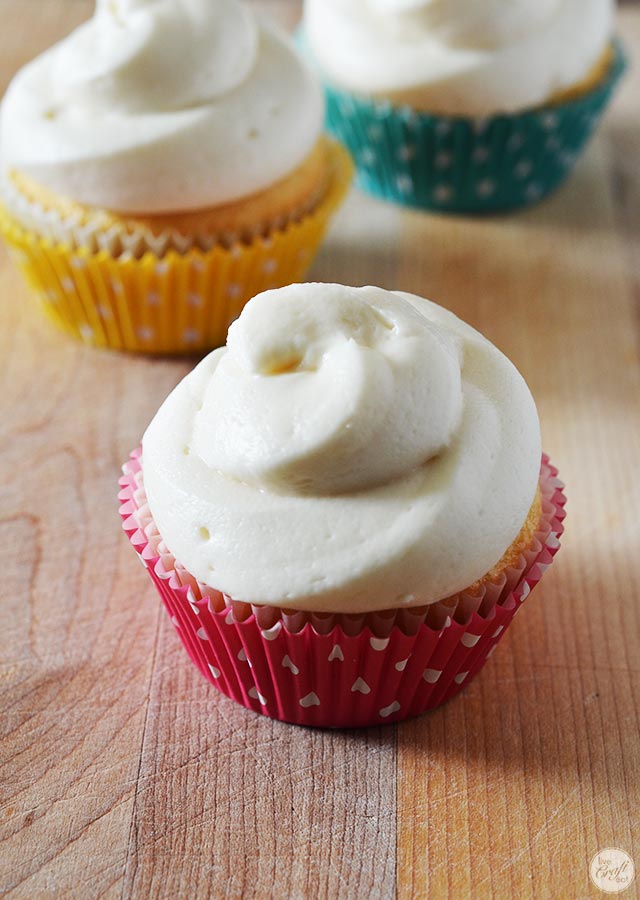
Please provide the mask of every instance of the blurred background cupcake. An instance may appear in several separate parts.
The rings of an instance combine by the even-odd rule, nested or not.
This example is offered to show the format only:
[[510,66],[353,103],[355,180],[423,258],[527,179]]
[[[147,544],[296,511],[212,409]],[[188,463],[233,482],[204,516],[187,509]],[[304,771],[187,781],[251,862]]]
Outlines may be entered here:
[[556,471],[541,454],[539,422],[534,401],[521,375],[497,348],[446,310],[419,297],[367,287],[303,283],[264,293],[251,300],[230,330],[226,347],[209,354],[167,397],[124,470],[120,498],[124,528],[160,594],[180,638],[201,673],[227,695],[253,710],[300,724],[331,726],[367,725],[402,719],[439,705],[459,692],[480,670],[559,548],[564,500]]
[[568,175],[597,123],[625,66],[621,48],[613,36],[614,3],[610,0],[305,0],[303,42],[325,81],[329,129],[346,143],[356,160],[359,185],[368,192],[411,206],[440,210],[478,212],[514,208],[538,201],[558,186]]
[[348,153],[322,134],[324,106],[320,87],[285,35],[235,0],[97,0],[95,17],[18,72],[4,97],[0,122],[0,229],[48,315],[67,331],[91,344],[123,349],[170,353],[200,351],[224,342],[228,325],[255,292],[300,278],[311,261],[331,215],[346,192],[352,172]]

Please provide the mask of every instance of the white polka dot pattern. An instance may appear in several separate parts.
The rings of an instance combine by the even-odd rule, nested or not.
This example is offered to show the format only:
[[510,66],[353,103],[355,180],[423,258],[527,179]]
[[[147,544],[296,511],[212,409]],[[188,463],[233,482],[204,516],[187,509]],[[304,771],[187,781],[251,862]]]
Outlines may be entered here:
[[147,326],[143,326],[138,328],[136,333],[138,337],[142,342],[146,342],[152,340],[154,336],[154,332],[153,329]]
[[[371,98],[353,96],[332,86],[326,86],[328,128],[350,149],[358,167],[358,180],[361,187],[375,195],[410,206],[465,212],[475,212],[514,208],[537,202],[560,185],[569,173],[597,123],[625,66],[623,51],[616,44],[616,58],[607,77],[587,94],[557,105],[476,119],[435,115]],[[440,178],[445,171],[448,176],[447,191],[440,190]]]
[[353,165],[346,151],[334,142],[328,142],[331,177],[326,190],[313,209],[293,221],[286,216],[274,222],[267,237],[260,227],[241,235],[235,233],[188,235],[172,230],[157,236],[148,230],[131,236],[96,224],[81,228],[59,216],[48,216],[46,230],[32,229],[36,212],[23,197],[0,209],[0,230],[39,301],[46,295],[52,301],[42,308],[58,326],[88,344],[120,350],[165,353],[205,351],[224,344],[229,326],[252,295],[267,289],[303,280],[308,266],[324,236],[328,222],[349,189]]

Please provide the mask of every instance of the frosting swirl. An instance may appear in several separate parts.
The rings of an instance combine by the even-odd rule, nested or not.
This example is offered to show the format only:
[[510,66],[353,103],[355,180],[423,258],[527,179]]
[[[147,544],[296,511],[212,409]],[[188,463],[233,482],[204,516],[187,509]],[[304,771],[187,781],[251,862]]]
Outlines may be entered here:
[[239,600],[319,611],[354,612],[438,601],[480,579],[502,556],[521,530],[535,496],[541,454],[539,428],[534,402],[520,374],[494,346],[447,311],[421,298],[380,289],[298,284],[256,296],[230,328],[227,346],[210,354],[172,391],[143,438],[143,471],[150,508],[167,547],[195,577]]
[[3,102],[0,123],[0,157],[5,168],[22,170],[44,186],[84,204],[132,213],[175,212],[217,205],[255,193],[290,173],[310,152],[321,132],[323,109],[319,88],[283,33],[255,19],[251,11],[236,0],[97,0],[95,15],[65,39],[26,66],[12,81]]
[[[389,482],[420,466],[448,446],[462,413],[462,395],[457,342],[428,324],[409,304],[393,303],[380,291],[375,306],[365,304],[356,289],[331,290],[322,285],[312,285],[302,289],[269,296],[251,305],[241,322],[230,327],[226,352],[204,393],[204,405],[195,420],[193,449],[207,465],[237,479],[280,491],[324,495],[361,490]],[[265,328],[265,316],[278,317],[278,330]],[[315,303],[322,306],[322,315],[316,315]]]
[[357,93],[377,95],[435,113],[477,115],[515,111],[542,104],[554,95],[582,81],[596,65],[612,36],[614,0],[405,0],[305,0],[305,32],[314,55],[329,79]]

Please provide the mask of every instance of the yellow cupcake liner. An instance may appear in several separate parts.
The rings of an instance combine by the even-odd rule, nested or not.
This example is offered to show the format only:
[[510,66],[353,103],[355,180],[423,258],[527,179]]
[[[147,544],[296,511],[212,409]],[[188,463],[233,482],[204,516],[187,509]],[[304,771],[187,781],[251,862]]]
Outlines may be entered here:
[[51,241],[23,227],[7,209],[0,205],[0,231],[46,316],[67,333],[91,346],[156,354],[184,354],[200,352],[224,344],[229,324],[238,316],[246,303],[257,293],[301,280],[321,243],[331,217],[348,190],[354,169],[348,153],[337,142],[331,146],[332,176],[327,192],[317,206],[299,221],[245,244],[240,242],[228,249],[218,245],[205,252],[194,247],[183,255],[173,250],[160,257],[150,252],[138,259],[124,255],[116,258],[104,250],[96,252]]

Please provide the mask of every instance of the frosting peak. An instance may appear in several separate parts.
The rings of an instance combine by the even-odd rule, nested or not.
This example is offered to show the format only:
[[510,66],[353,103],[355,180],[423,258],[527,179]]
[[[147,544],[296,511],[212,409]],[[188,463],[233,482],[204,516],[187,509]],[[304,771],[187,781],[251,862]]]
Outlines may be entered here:
[[170,552],[198,579],[238,600],[316,611],[354,612],[436,602],[468,586],[488,572],[516,538],[534,501],[541,458],[539,426],[534,402],[520,374],[494,346],[447,311],[421,298],[379,289],[308,283],[268,292],[252,299],[230,331],[227,346],[208,355],[176,388],[157,413],[143,438],[143,473],[151,513]]
[[53,65],[53,85],[57,100],[109,111],[116,109],[130,113],[174,111],[209,102],[241,85],[255,65],[258,48],[258,29],[254,17],[236,0],[228,0],[224,5],[206,0],[97,0],[94,18],[79,28],[64,44],[64,50],[56,54]]
[[445,448],[451,440],[462,414],[459,341],[419,315],[410,303],[376,288],[352,289],[328,285],[296,285],[285,292],[271,291],[258,296],[229,331],[226,354],[220,361],[205,391],[204,403],[195,420],[194,449],[209,466],[245,482],[256,482],[271,489],[317,494],[347,493],[389,482],[411,472]]
[[10,84],[0,110],[0,161],[5,170],[17,169],[47,189],[85,205],[126,213],[145,214],[180,212],[221,205],[257,193],[290,174],[308,157],[322,132],[323,106],[321,88],[284,33],[255,17],[250,8],[235,0],[98,0],[94,17],[21,70]]

